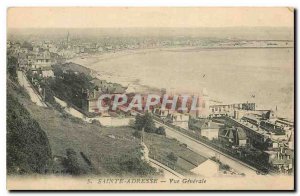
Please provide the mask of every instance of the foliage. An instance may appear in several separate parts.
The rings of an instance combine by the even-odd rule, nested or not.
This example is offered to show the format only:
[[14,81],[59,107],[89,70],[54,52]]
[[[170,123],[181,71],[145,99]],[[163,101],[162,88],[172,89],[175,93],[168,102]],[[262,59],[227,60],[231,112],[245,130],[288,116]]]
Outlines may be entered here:
[[97,125],[101,127],[102,126],[100,122],[99,121],[99,120],[94,119],[93,121],[92,119],[92,124],[93,124]]
[[178,157],[172,152],[170,153],[169,153],[167,157],[173,162],[176,163],[178,159]]
[[154,175],[157,173],[156,172],[155,168],[151,167],[149,164],[142,160],[137,155],[133,155],[131,156],[123,156],[117,161],[110,162],[109,166],[108,164],[108,169],[115,175],[119,176],[126,175],[130,174],[134,176],[145,176]]
[[189,118],[188,124],[188,128],[191,130],[198,131],[201,129],[197,126],[196,127],[197,121],[197,119],[191,118]]
[[137,130],[133,133],[133,136],[139,139],[140,139],[142,134],[141,135],[141,131]]
[[143,127],[145,131],[146,132],[154,133],[156,131],[155,124],[151,115],[151,114],[147,112],[144,116],[138,115],[136,116],[135,121],[135,128],[138,130],[142,130]]
[[82,90],[86,90],[86,89],[90,90],[92,89],[92,85],[90,82],[90,78],[84,74],[82,73],[77,74],[74,72],[70,70],[69,71],[65,73],[58,67],[53,67],[53,71],[55,76],[55,78],[48,79],[48,83],[51,89],[54,93],[55,95],[64,100],[68,103],[71,103],[76,106],[82,109],[83,107],[82,100],[85,98],[82,92]]
[[221,168],[222,170],[226,170],[229,171],[230,170],[230,166],[226,164],[221,164]]
[[17,58],[14,57],[9,55],[8,53],[7,58],[7,69],[8,75],[11,79],[16,80],[17,76],[17,68],[18,62]]
[[166,136],[165,128],[161,126],[157,128],[156,131],[157,134]]
[[8,174],[18,174],[41,173],[45,173],[48,169],[51,164],[52,157],[49,142],[47,137],[44,131],[40,127],[38,123],[33,119],[31,117],[29,113],[12,95],[8,94],[7,97],[7,170]]
[[72,148],[68,148],[66,151],[66,153],[67,157],[65,159],[63,164],[66,169],[66,172],[72,175],[80,175],[85,173],[81,167],[80,166],[78,162],[77,154]]

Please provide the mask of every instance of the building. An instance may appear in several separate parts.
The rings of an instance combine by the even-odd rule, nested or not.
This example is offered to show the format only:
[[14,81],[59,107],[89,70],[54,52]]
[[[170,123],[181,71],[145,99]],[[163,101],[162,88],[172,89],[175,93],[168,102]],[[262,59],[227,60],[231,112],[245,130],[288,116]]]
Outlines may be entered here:
[[154,108],[153,113],[155,115],[162,119],[164,119],[171,113],[169,109],[161,109],[161,107],[157,108]]
[[[191,116],[195,118],[205,118],[209,117],[210,112],[209,107],[210,107],[210,103],[209,99],[210,99],[207,91],[206,88],[203,88],[201,93],[194,97],[197,97],[197,99],[194,106],[196,110],[190,110],[189,114]],[[189,106],[188,105],[189,109],[191,109],[191,106]],[[195,100],[192,100],[192,104],[193,102]],[[189,103],[187,104],[189,105]]]
[[90,92],[91,91],[87,90],[83,91],[83,97],[84,95],[85,99],[83,99],[83,109],[88,112],[93,113],[100,113],[98,105],[98,99],[102,93],[101,90],[93,89],[94,90]]
[[19,54],[18,59],[17,57],[18,63],[18,67],[22,69],[26,69],[28,65],[28,62],[26,54]]
[[293,171],[294,165],[294,151],[281,145],[279,148],[270,150],[264,151],[267,163],[271,166],[278,171],[282,173],[290,173]]
[[265,113],[267,115],[249,114],[242,117],[240,123],[252,128],[258,132],[262,132],[261,133],[266,135],[271,139],[275,141],[282,140],[288,140],[293,132],[293,129],[291,125],[289,125],[281,123],[283,121],[278,121],[276,115],[271,111],[269,111]]
[[180,127],[184,129],[188,129],[189,115],[181,113],[175,112],[171,113],[170,113],[166,116],[166,120],[167,118],[169,122],[176,126]]
[[44,51],[42,52],[37,55],[36,54],[35,62],[32,64],[32,68],[35,69],[41,68],[44,67],[50,67],[52,63],[51,61],[50,52],[48,51]]
[[245,146],[247,143],[247,136],[245,132],[242,128],[238,127],[233,127],[229,128],[224,128],[220,130],[218,138],[219,138],[219,142],[220,141],[228,146]]
[[248,139],[249,144],[257,148],[262,149],[265,144],[267,140],[271,138],[271,135],[266,131],[262,129],[258,126],[253,125],[253,124],[248,122],[241,119],[236,119],[229,117],[225,117],[226,123],[230,124],[231,126],[240,127],[245,131]]
[[220,125],[217,123],[211,121],[207,121],[209,122],[206,122],[201,126],[200,131],[201,136],[204,137],[208,138],[209,140],[218,139],[219,129],[220,131]]
[[53,72],[51,67],[45,67],[41,69],[41,74],[43,78],[54,77],[54,72]]
[[238,103],[236,104],[226,104],[210,105],[209,108],[210,112],[210,116],[213,117],[229,116],[233,117],[233,116],[238,119],[239,118],[250,111],[255,111],[255,103]]

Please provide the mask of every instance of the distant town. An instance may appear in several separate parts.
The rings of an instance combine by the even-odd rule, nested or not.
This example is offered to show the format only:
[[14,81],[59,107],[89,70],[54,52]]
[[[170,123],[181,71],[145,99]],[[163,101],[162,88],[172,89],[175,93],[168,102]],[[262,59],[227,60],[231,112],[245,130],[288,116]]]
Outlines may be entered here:
[[[233,40],[229,39],[217,40],[205,40],[189,37],[180,37],[176,39],[162,37],[158,38],[128,38],[124,37],[116,38],[103,38],[98,41],[78,38],[66,31],[65,36],[60,39],[50,40],[35,39],[24,40],[13,37],[7,41],[7,70],[10,77],[23,87],[29,95],[31,101],[42,108],[51,108],[89,124],[97,124],[101,127],[118,127],[129,126],[146,116],[156,129],[158,134],[167,135],[178,140],[187,152],[199,154],[198,151],[203,151],[202,158],[185,157],[174,152],[167,155],[168,158],[163,158],[158,149],[150,145],[152,136],[147,136],[151,129],[147,129],[146,125],[141,127],[142,131],[138,137],[144,147],[144,152],[150,160],[164,170],[169,170],[178,176],[189,174],[212,175],[220,172],[224,175],[236,175],[243,176],[249,174],[245,172],[249,170],[258,175],[294,175],[294,121],[278,115],[276,110],[264,109],[257,109],[255,102],[232,103],[228,104],[214,101],[209,95],[209,89],[202,88],[197,95],[201,98],[199,105],[199,111],[189,111],[171,110],[170,108],[152,107],[149,111],[145,112],[134,109],[126,111],[121,105],[114,111],[101,112],[97,106],[98,98],[103,94],[113,95],[125,94],[132,98],[136,92],[130,87],[104,80],[96,76],[92,70],[70,61],[73,57],[88,58],[92,54],[114,53],[120,51],[159,48],[169,48],[184,47],[188,49],[197,48],[207,49],[216,48],[230,48],[293,47],[293,41],[285,40]],[[163,88],[157,92],[163,95],[172,93]],[[116,139],[118,135],[112,133],[108,135],[109,139]],[[184,164],[180,170],[179,158]],[[60,172],[66,172],[62,169],[55,169]],[[240,165],[235,166],[232,162],[236,162]],[[196,142],[201,148],[193,145]],[[58,155],[55,160],[62,159]],[[183,100],[175,100],[179,103]]]

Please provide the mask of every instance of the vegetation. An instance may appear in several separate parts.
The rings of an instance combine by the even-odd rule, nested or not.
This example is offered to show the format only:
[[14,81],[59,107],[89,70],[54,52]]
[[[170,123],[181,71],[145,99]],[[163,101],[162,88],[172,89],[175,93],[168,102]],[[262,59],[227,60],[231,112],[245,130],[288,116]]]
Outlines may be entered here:
[[199,131],[200,129],[199,125],[198,127],[197,124],[198,123],[197,119],[193,118],[190,117],[188,123],[188,127],[190,130]]
[[223,170],[228,171],[230,170],[230,166],[226,164],[224,164],[216,157],[214,156],[210,158],[211,160],[218,163],[219,164],[219,168]]
[[27,110],[19,103],[17,99],[10,94],[8,94],[7,97],[7,170],[8,174],[19,174],[42,173],[46,173],[51,165],[52,156],[50,147],[48,139],[45,133],[41,128],[37,122],[33,119],[31,117]]
[[176,163],[178,159],[178,157],[172,152],[167,155],[167,156],[172,162]]
[[135,119],[135,122],[134,127],[138,130],[134,133],[136,137],[140,138],[140,134],[137,132],[144,128],[145,132],[151,133],[155,133],[161,135],[166,135],[165,128],[161,126],[157,128],[156,129],[155,124],[152,115],[150,113],[146,112],[145,115],[142,116],[138,114]]
[[156,173],[156,169],[150,166],[149,164],[142,160],[141,161],[140,157],[136,154],[132,156],[121,156],[120,159],[118,159],[109,163],[108,168],[111,172],[118,176],[122,176],[130,174],[130,175],[137,176],[148,176],[155,175]]
[[157,128],[156,131],[157,134],[166,136],[165,128],[161,126]]
[[8,53],[7,58],[7,72],[10,79],[15,80],[16,80],[17,76],[17,68],[18,62],[17,58],[14,57],[9,55]]
[[[97,124],[93,123],[89,124],[82,121],[76,121],[57,110],[51,107],[46,108],[38,106],[31,102],[27,96],[23,96],[21,89],[18,84],[8,80],[8,84],[7,123],[7,166],[9,174],[49,173],[53,172],[57,173],[74,175],[93,174],[104,176],[118,175],[118,172],[125,176],[136,175],[145,176],[157,174],[156,170],[143,160],[139,142],[132,135],[134,129],[127,127],[111,128],[101,127]],[[41,80],[39,85],[52,87],[47,82],[58,82],[51,79],[47,80]],[[66,86],[69,81],[65,76],[58,81],[62,81]],[[117,136],[114,138],[106,138],[108,133]],[[69,77],[80,77],[82,76],[74,74]],[[63,94],[63,87],[59,87],[59,91]],[[76,82],[71,86],[82,85]],[[56,158],[52,162],[52,155]],[[112,156],[115,161],[110,160]]]
[[[143,162],[141,158],[139,141],[132,136],[134,129],[127,127],[99,127],[99,125],[86,123],[82,121],[73,121],[70,117],[63,118],[59,111],[48,108],[44,108],[31,104],[27,100],[23,100],[26,104],[30,113],[39,123],[46,132],[52,149],[52,154],[56,156],[65,157],[62,166],[57,166],[57,167],[66,169],[68,174],[73,175],[97,174],[103,176],[118,176],[120,174],[125,176],[134,175],[155,175],[156,173],[148,164]],[[116,138],[108,138],[107,134],[113,134]],[[67,149],[72,149],[71,153],[66,153]],[[133,166],[129,166],[132,164],[136,164]],[[79,169],[77,172],[75,168]]]
[[77,155],[77,153],[72,148],[68,148],[66,151],[66,153],[67,157],[64,160],[63,164],[66,169],[66,172],[72,175],[77,175],[84,174],[85,172],[80,166],[78,162]]
[[54,93],[56,96],[62,99],[68,103],[70,103],[82,109],[83,107],[83,101],[85,98],[83,93],[81,92],[84,90],[92,90],[93,86],[90,82],[91,78],[83,73],[76,74],[75,72],[71,71],[71,70],[66,73],[65,73],[58,67],[54,67],[53,69],[55,77],[55,78],[48,79],[48,84],[50,88]]
[[152,117],[150,113],[146,112],[145,115],[142,116],[138,114],[135,119],[135,128],[138,130],[142,130],[144,127],[145,132],[147,132],[151,133],[155,132],[156,129],[155,124]]
[[149,149],[149,157],[167,166],[181,174],[186,175],[192,175],[190,170],[196,167],[206,160],[206,158],[194,152],[186,147],[187,146],[174,139],[168,138],[162,135],[159,135],[155,133],[149,133],[145,132],[144,137],[144,142]]

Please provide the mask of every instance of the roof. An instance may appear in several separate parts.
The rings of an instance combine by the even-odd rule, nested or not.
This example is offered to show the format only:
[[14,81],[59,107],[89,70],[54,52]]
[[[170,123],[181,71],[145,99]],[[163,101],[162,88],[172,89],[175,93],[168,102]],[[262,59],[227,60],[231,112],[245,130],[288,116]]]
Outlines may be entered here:
[[218,135],[232,139],[234,138],[233,131],[232,133],[233,128],[228,128],[226,129],[221,129],[219,133],[221,133]]
[[213,122],[208,122],[204,123],[201,127],[201,129],[219,129],[220,127],[221,126],[217,123]]
[[243,131],[245,130],[239,127],[235,130],[237,131],[238,139],[243,140],[247,139],[247,136],[245,131]]

